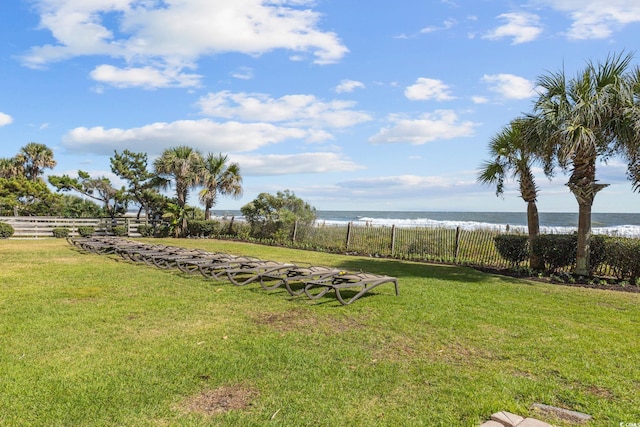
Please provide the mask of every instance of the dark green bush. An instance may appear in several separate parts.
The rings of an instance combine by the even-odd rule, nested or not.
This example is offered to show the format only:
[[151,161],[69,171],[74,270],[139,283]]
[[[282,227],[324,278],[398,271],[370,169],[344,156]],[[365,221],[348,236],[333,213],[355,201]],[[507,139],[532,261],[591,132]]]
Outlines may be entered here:
[[640,239],[626,238],[610,238],[605,240],[606,261],[611,267],[617,278],[623,280],[628,278],[632,284],[636,284],[638,277],[640,277]]
[[532,246],[531,250],[534,255],[541,257],[546,267],[549,271],[554,272],[562,268],[575,264],[576,259],[577,235],[561,235],[543,234],[534,238],[532,242]]
[[128,234],[128,230],[126,226],[122,225],[120,226],[116,226],[112,227],[111,231],[114,236],[122,237],[126,237]]
[[219,225],[218,221],[212,220],[203,220],[201,226],[201,231],[203,236],[205,237],[209,237],[217,233],[218,231]]
[[494,243],[497,250],[501,257],[508,261],[513,266],[517,265],[529,257],[528,240],[528,236],[503,234],[494,237]]
[[145,224],[140,224],[138,227],[138,233],[143,237],[152,237],[153,235],[153,226]]
[[70,229],[66,227],[57,227],[52,230],[52,232],[54,237],[57,238],[64,238],[68,237],[70,233]]
[[597,271],[600,266],[605,262],[607,258],[606,247],[606,243],[607,237],[600,235],[592,235],[590,241],[590,270],[591,274]]
[[7,238],[11,237],[14,233],[15,231],[13,227],[9,224],[4,222],[0,222],[0,238]]
[[79,226],[77,229],[79,235],[83,237],[89,237],[95,233],[95,227],[91,226]]
[[204,221],[202,220],[189,220],[187,224],[187,228],[186,235],[189,237],[202,237],[203,235],[203,225]]
[[[543,260],[547,269],[553,273],[563,268],[574,265],[576,261],[577,245],[577,234],[563,235],[556,235],[547,234],[537,236],[533,241],[532,249],[532,254],[540,256]],[[606,259],[605,237],[598,235],[592,235],[590,241],[590,272],[593,273]]]
[[154,237],[163,238],[169,237],[171,232],[171,228],[168,224],[164,223],[163,223],[156,226]]

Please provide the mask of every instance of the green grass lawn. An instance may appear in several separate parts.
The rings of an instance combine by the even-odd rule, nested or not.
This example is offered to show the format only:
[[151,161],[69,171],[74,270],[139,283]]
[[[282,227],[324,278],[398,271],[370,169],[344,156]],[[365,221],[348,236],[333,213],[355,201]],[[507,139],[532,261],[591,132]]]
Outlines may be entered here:
[[81,253],[62,240],[0,240],[0,426],[146,426],[190,425],[281,426],[477,426],[499,410],[543,418],[529,410],[537,402],[592,414],[591,426],[617,426],[621,423],[640,423],[640,295],[537,283],[485,274],[466,268],[344,256],[213,240],[168,240],[164,243],[278,260],[310,263],[398,276],[401,296],[394,296],[393,285],[382,285],[350,306],[341,306],[331,294],[317,301],[291,296],[283,289],[267,292],[256,284],[240,287],[103,256]]

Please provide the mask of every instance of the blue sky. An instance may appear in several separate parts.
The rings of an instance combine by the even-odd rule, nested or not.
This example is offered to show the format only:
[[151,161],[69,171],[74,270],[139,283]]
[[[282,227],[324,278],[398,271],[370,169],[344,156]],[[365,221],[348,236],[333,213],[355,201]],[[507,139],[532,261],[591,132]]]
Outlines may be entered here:
[[[33,140],[51,146],[58,164],[51,174],[75,174],[78,168],[121,184],[110,172],[109,157],[125,149],[148,153],[151,161],[169,146],[188,145],[207,153],[224,153],[241,166],[245,191],[241,199],[221,199],[216,209],[237,209],[262,192],[291,191],[320,210],[525,211],[514,182],[509,185],[503,199],[495,196],[494,189],[476,184],[477,168],[487,157],[487,141],[511,120],[531,110],[538,76],[564,68],[570,76],[590,61],[604,60],[610,53],[634,52],[640,35],[640,3],[636,0],[401,0],[397,1],[315,0],[14,0],[2,2],[0,19],[0,157],[9,157]],[[632,193],[622,162],[614,158],[597,168],[600,181],[611,185],[596,196],[594,212],[640,212],[640,194]],[[559,173],[551,182],[539,173],[539,210],[577,212],[577,203],[564,184],[568,178]]]

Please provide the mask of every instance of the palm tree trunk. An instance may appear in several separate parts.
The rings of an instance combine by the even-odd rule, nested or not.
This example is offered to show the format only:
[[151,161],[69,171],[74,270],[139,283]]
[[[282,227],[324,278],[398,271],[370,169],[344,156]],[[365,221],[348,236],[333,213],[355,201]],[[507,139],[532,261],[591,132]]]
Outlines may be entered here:
[[539,271],[544,269],[544,263],[542,258],[531,251],[531,249],[533,246],[533,241],[539,234],[539,218],[537,206],[535,201],[529,201],[527,205],[528,238],[529,242],[530,254],[529,260],[530,266],[533,270]]
[[590,266],[589,259],[590,251],[591,219],[592,207],[595,196],[599,191],[609,185],[607,184],[598,184],[593,182],[585,186],[579,186],[571,183],[567,184],[576,198],[579,206],[578,227],[577,233],[578,239],[576,253],[576,265],[574,273],[577,275],[586,276],[590,274]]
[[596,161],[596,152],[594,147],[588,147],[581,150],[574,156],[572,174],[567,185],[576,198],[579,208],[577,237],[578,237],[576,252],[576,263],[574,273],[581,276],[588,276],[590,273],[590,265],[589,261],[590,250],[591,220],[592,206],[596,195],[599,191],[608,186],[608,184],[598,184],[595,179]]
[[589,260],[590,252],[591,220],[592,200],[584,201],[579,203],[578,230],[578,235],[576,258],[575,274],[582,276],[589,276],[590,266]]

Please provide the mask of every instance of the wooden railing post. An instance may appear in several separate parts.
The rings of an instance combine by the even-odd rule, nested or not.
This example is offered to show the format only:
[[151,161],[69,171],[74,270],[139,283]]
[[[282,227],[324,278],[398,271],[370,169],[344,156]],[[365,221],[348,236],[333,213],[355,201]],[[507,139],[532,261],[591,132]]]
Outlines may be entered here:
[[391,250],[392,257],[395,252],[395,244],[396,230],[395,225],[392,225],[391,230],[391,246],[390,248]]
[[347,224],[347,231],[345,248],[347,251],[349,248],[351,236],[352,221]]
[[459,252],[459,246],[460,232],[460,228],[458,225],[456,228],[455,240],[454,255],[454,263],[456,263],[458,258]]

